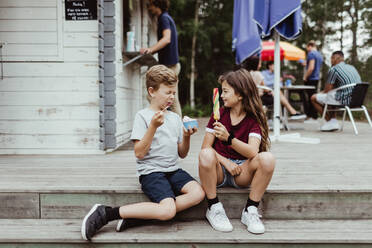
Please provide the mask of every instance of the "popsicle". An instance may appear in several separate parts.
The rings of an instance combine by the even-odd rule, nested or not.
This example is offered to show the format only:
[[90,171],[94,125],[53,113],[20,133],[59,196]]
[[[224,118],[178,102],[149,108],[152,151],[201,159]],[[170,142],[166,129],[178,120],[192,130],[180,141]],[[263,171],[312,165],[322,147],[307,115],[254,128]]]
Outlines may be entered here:
[[214,88],[213,91],[213,114],[214,118],[216,121],[220,119],[220,115],[219,108],[220,110],[219,99],[219,93],[218,88]]

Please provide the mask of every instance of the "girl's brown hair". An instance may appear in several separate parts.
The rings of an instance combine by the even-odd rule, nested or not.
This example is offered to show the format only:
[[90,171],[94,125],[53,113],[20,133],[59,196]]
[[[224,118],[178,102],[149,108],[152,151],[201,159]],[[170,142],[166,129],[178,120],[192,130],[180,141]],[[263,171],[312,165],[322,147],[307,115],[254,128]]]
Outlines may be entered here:
[[261,131],[261,141],[259,149],[259,152],[267,151],[270,146],[269,134],[266,115],[263,109],[262,103],[258,93],[258,90],[250,74],[246,69],[240,69],[236,71],[231,71],[226,73],[219,77],[219,83],[226,81],[234,90],[236,94],[239,94],[242,98],[242,102],[243,108],[247,115],[253,117],[258,123],[260,127]]

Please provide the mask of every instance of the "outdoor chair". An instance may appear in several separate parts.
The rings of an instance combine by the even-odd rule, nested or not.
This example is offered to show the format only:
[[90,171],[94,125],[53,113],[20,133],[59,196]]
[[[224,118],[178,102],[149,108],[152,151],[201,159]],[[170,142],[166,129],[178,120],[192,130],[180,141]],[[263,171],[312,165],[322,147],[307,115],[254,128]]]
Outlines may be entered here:
[[[363,104],[369,85],[370,84],[366,82],[356,84],[351,84],[336,88],[328,92],[329,93],[350,87],[354,87],[352,91],[351,100],[350,105],[335,105],[325,104],[322,116],[322,121],[324,121],[327,110],[329,112],[343,111],[343,118],[341,128],[341,132],[343,129],[346,113],[347,112],[353,126],[355,134],[358,135],[358,131],[356,127],[352,112],[359,111],[363,111],[372,129],[372,123],[366,107]],[[331,109],[327,108],[330,106],[334,108]]]

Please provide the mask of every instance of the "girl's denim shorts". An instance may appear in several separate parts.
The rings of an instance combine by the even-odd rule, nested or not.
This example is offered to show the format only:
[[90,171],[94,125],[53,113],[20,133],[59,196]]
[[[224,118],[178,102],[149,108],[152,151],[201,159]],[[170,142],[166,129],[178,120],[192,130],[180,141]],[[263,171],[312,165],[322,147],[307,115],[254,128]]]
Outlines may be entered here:
[[[226,187],[233,187],[239,189],[243,188],[239,186],[235,183],[234,176],[231,175],[225,168],[225,167],[221,165],[224,176],[224,178],[221,184],[218,185],[217,188]],[[229,159],[230,160],[240,166],[242,164],[247,160],[243,160]]]

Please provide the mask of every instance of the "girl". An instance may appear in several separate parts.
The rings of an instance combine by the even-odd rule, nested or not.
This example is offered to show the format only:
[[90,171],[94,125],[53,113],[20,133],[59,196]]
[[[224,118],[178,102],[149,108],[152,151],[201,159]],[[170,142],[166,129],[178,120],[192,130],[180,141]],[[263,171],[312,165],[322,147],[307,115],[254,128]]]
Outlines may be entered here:
[[250,192],[247,203],[242,212],[241,220],[247,227],[248,231],[256,234],[264,233],[265,229],[259,217],[257,208],[270,181],[274,171],[275,163],[273,155],[267,151],[269,147],[268,127],[267,122],[257,88],[249,72],[244,69],[226,73],[218,79],[222,87],[222,99],[225,105],[220,110],[220,121],[215,121],[212,115],[207,126],[199,158],[199,174],[203,188],[206,193],[208,204],[206,217],[214,229],[225,232],[231,232],[233,228],[225,213],[223,206],[219,201],[216,192],[216,187],[230,186],[236,188],[245,188],[250,186]]

